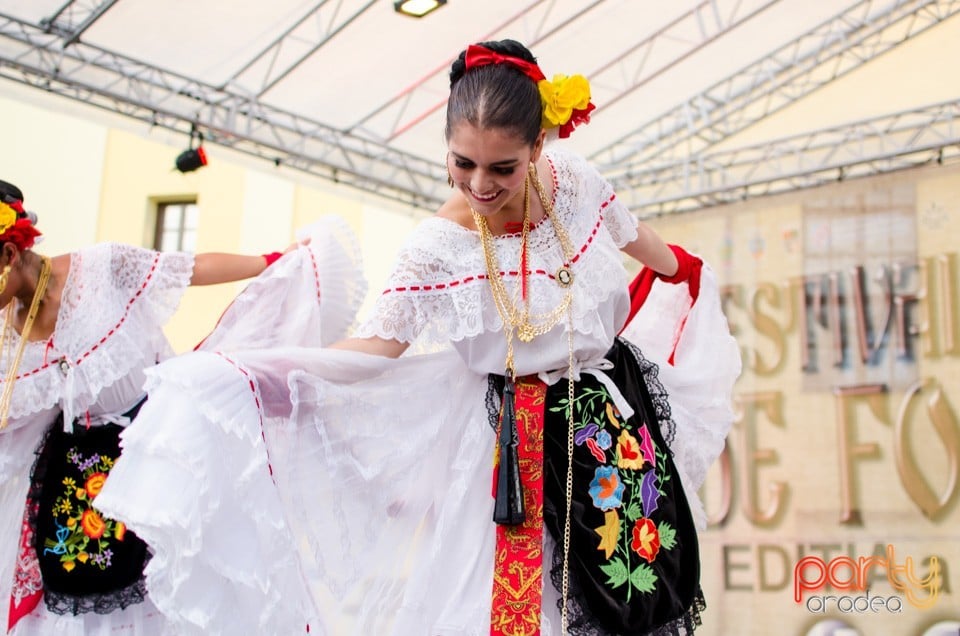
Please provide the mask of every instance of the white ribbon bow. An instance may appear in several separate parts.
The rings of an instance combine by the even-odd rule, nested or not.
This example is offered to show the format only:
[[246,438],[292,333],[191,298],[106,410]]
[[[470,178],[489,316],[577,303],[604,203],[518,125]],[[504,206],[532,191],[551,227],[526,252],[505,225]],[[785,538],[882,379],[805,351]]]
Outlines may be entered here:
[[605,372],[615,367],[613,362],[601,356],[582,361],[574,360],[573,368],[560,369],[541,372],[537,375],[546,385],[553,385],[563,377],[572,378],[574,382],[579,382],[583,373],[593,375],[606,388],[614,404],[625,421],[634,415],[634,411],[614,382]]

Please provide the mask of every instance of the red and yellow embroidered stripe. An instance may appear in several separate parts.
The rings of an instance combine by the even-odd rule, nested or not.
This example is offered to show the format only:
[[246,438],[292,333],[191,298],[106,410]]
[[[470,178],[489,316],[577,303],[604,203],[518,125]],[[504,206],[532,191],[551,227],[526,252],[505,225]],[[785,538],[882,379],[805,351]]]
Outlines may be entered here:
[[540,632],[543,568],[543,437],[546,385],[535,377],[519,378],[516,382],[516,412],[519,464],[526,516],[524,523],[518,526],[497,526],[497,532],[491,614],[491,636],[537,636]]

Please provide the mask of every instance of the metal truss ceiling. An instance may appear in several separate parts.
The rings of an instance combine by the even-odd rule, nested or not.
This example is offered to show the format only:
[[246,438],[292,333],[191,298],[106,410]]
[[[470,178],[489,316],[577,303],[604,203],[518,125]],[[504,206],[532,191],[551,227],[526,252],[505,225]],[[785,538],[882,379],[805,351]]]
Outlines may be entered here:
[[833,129],[825,129],[771,141],[758,145],[700,155],[692,159],[659,164],[632,181],[628,189],[627,203],[644,209],[647,216],[655,216],[691,210],[765,195],[821,185],[858,177],[960,158],[960,99],[847,125]]
[[344,133],[323,124],[271,106],[250,95],[212,86],[75,40],[75,35],[99,13],[95,6],[77,21],[78,26],[32,25],[10,17],[0,17],[0,36],[22,46],[17,54],[5,60],[0,69],[3,75],[51,92],[55,92],[159,126],[189,133],[195,126],[207,140],[269,160],[421,206],[431,206],[437,199],[436,185],[444,179],[442,167],[375,142]]
[[[755,51],[741,66],[702,72],[710,87],[692,90],[655,111],[642,105],[684,69],[770,19],[790,0],[693,0],[634,38],[609,37],[609,51],[586,46],[583,55],[601,116],[624,119],[623,113],[644,112],[639,126],[603,128],[605,138],[585,152],[633,209],[643,216],[675,213],[759,195],[807,187],[828,181],[883,172],[931,161],[946,161],[960,154],[959,102],[953,100],[802,132],[789,137],[737,144],[739,134],[953,17],[960,9],[960,0],[864,0],[824,5],[835,8],[812,27]],[[348,124],[305,115],[302,107],[286,105],[278,96],[294,81],[299,83],[325,47],[363,33],[363,26],[382,14],[382,4],[369,0],[321,0],[300,3],[266,42],[250,49],[221,80],[202,79],[99,45],[98,30],[123,3],[118,0],[70,0],[38,19],[0,7],[0,76],[187,134],[196,127],[207,141],[429,210],[446,198],[444,167],[415,136],[440,133],[449,59],[437,60],[403,88],[362,104]],[[463,32],[461,43],[522,34],[531,48],[568,49],[600,25],[610,25],[611,9],[629,6],[612,0],[587,2],[533,0],[522,5],[504,1],[502,17],[477,33]],[[356,56],[380,53],[358,45]]]

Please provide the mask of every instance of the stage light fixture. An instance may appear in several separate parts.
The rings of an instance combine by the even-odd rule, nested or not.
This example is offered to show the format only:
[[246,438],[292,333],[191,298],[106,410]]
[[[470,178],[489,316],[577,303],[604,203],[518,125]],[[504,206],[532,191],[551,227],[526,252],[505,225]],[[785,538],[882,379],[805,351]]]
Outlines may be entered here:
[[[182,173],[192,172],[203,166],[206,166],[208,162],[206,154],[202,145],[203,141],[203,135],[197,131],[194,125],[191,130],[191,142],[189,148],[178,155],[175,161],[175,166],[178,171]],[[193,145],[196,141],[196,146]]]
[[446,0],[396,0],[394,4],[395,11],[404,15],[419,18],[423,17],[446,4]]
[[197,148],[185,150],[176,159],[176,168],[179,172],[184,173],[191,172],[203,166],[207,165],[207,158],[204,150],[202,146],[198,146]]

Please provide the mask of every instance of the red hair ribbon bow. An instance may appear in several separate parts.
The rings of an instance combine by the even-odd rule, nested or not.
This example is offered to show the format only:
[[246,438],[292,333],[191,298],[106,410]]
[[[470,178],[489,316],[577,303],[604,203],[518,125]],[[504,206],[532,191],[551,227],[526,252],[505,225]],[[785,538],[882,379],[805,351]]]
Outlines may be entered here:
[[465,62],[467,70],[492,64],[507,64],[516,68],[532,79],[535,83],[545,79],[545,77],[538,65],[516,57],[503,55],[479,45],[469,45],[466,51]]

